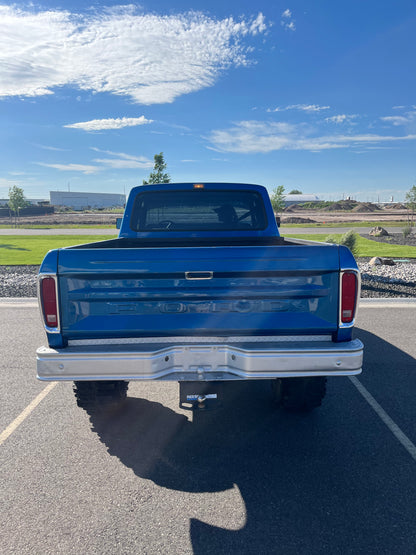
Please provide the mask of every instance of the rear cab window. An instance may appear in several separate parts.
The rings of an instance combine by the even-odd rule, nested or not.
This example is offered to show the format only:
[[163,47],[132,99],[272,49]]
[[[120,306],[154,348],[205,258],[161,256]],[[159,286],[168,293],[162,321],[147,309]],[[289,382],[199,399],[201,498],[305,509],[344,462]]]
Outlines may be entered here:
[[267,220],[262,197],[258,192],[252,191],[230,190],[208,190],[184,190],[148,191],[138,194],[135,200],[131,221],[131,229],[137,232],[162,231],[166,232],[189,231],[236,231],[240,230],[257,231],[267,229]]

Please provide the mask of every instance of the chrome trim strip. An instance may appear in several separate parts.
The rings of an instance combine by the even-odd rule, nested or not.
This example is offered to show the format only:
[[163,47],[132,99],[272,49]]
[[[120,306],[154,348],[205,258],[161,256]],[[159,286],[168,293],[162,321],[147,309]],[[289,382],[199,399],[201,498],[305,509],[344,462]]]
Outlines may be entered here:
[[[339,328],[345,329],[354,327],[358,309],[361,290],[361,275],[360,271],[355,268],[341,268],[339,276],[339,310],[338,308],[339,316]],[[355,273],[357,280],[357,286],[355,302],[354,313],[354,317],[350,323],[343,323],[341,317],[342,293],[342,277],[345,273]]]
[[[59,308],[58,285],[58,281],[56,273],[39,273],[38,276],[37,289],[37,293],[38,303],[40,311],[42,321],[46,332],[53,334],[60,334],[60,312]],[[57,309],[57,313],[58,325],[54,327],[49,326],[46,322],[44,317],[44,313],[41,296],[41,281],[46,278],[53,278],[55,282],[56,304]]]
[[37,350],[37,370],[39,379],[45,380],[141,380],[199,381],[222,380],[263,379],[295,376],[356,375],[362,372],[363,346],[360,340],[356,339],[348,342],[336,343],[319,342],[303,343],[280,343],[258,344],[244,343],[238,346],[223,344],[168,345],[161,343],[157,345],[114,346],[111,350],[105,346],[70,347],[59,349],[54,349],[43,347]]
[[217,343],[221,344],[260,343],[278,343],[303,342],[332,342],[332,335],[316,335],[310,336],[295,335],[291,336],[232,336],[226,337],[222,336],[214,337],[183,336],[163,337],[116,338],[90,339],[68,340],[68,346],[118,345],[163,344],[192,344],[199,343],[208,344]]

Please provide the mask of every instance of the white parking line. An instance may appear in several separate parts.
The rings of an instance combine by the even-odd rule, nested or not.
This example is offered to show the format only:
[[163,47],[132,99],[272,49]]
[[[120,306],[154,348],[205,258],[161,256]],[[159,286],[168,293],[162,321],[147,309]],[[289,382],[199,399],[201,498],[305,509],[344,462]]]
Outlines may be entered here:
[[359,301],[359,307],[363,308],[416,308],[416,298],[361,298]]
[[0,300],[0,308],[35,308],[39,306],[38,301],[36,297],[2,297]]
[[0,435],[0,447],[7,439],[24,421],[39,404],[49,393],[57,384],[57,382],[51,382],[37,396],[19,415]]
[[413,443],[404,433],[399,427],[384,410],[369,392],[355,376],[349,376],[350,380],[359,392],[388,428],[416,462],[416,447]]

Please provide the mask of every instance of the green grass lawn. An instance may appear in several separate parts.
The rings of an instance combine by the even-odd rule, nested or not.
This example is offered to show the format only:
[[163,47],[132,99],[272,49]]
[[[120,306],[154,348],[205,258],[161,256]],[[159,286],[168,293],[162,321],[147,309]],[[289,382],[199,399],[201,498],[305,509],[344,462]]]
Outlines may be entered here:
[[[110,239],[113,236],[91,235],[57,235],[53,236],[45,235],[22,236],[10,235],[0,236],[0,265],[35,265],[40,264],[46,253],[51,249]],[[357,257],[370,257],[374,256],[400,258],[416,258],[416,247],[410,247],[372,241],[359,236],[357,240]],[[285,234],[286,237],[311,240],[314,241],[325,241],[327,234]]]
[[[358,235],[356,244],[357,248],[356,257],[372,257],[377,256],[382,257],[405,258],[416,258],[416,247],[397,245],[392,245],[388,243],[377,242],[362,237]],[[324,241],[329,236],[326,234],[285,234],[284,236],[286,237],[316,241]],[[343,234],[334,234],[334,237],[340,238]]]
[[[92,235],[54,235],[56,236],[44,235],[21,236],[11,235],[0,235],[0,265],[36,265],[41,263],[45,255],[49,250],[61,247],[106,240],[113,238],[112,236]],[[114,237],[118,236],[115,233]]]

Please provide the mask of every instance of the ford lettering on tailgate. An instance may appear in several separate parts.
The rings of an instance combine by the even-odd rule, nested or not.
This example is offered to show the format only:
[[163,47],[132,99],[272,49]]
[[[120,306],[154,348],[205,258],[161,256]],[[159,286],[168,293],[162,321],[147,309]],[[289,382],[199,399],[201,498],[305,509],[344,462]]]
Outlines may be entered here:
[[301,311],[309,308],[310,299],[286,300],[256,300],[240,299],[235,301],[204,301],[200,302],[196,301],[180,302],[171,301],[165,302],[123,302],[119,303],[111,302],[106,303],[109,309],[109,314],[147,314],[162,313],[169,314],[192,313],[226,313],[235,312],[239,313],[264,312],[284,312],[290,310],[296,310]]

